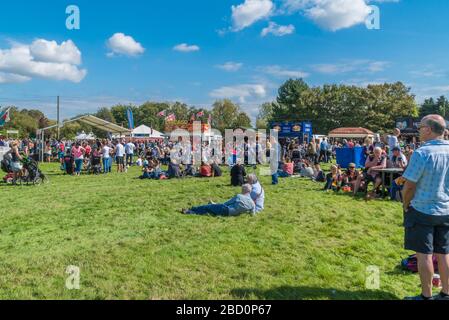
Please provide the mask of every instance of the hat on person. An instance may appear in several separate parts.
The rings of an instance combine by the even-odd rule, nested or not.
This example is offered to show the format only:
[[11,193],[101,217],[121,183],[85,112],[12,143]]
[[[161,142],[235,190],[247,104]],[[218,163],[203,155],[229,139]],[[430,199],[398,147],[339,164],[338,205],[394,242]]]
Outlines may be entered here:
[[392,150],[392,152],[396,151],[400,152],[401,150],[402,149],[398,147],[394,147]]
[[356,164],[354,163],[350,163],[349,166],[349,168],[356,168]]

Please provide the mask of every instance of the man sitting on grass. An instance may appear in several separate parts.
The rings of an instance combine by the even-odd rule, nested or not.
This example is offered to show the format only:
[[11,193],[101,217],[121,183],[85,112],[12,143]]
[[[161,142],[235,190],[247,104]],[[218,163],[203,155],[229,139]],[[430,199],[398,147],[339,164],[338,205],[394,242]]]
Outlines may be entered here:
[[194,207],[189,210],[183,209],[182,214],[203,215],[228,216],[237,216],[244,213],[249,213],[255,215],[256,211],[256,207],[254,202],[251,197],[252,186],[248,184],[244,184],[242,187],[242,193],[236,196],[227,202],[223,204],[216,204],[212,203],[204,206]]
[[258,179],[256,175],[255,174],[252,174],[248,175],[248,183],[252,186],[252,190],[250,195],[256,206],[256,213],[259,213],[264,210],[265,192]]

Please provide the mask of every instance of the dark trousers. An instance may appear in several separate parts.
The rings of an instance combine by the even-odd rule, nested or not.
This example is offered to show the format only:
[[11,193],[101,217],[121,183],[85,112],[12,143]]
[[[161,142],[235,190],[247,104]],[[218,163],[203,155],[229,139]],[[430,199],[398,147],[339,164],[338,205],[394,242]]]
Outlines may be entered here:
[[132,166],[133,164],[133,154],[126,154],[126,162],[128,166]]

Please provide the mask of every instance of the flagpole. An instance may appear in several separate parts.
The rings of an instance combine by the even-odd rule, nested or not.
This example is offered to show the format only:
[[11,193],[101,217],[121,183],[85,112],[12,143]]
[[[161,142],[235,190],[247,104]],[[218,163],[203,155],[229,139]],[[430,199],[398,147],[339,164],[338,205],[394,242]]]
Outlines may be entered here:
[[57,139],[59,142],[60,138],[60,98],[61,97],[57,96]]

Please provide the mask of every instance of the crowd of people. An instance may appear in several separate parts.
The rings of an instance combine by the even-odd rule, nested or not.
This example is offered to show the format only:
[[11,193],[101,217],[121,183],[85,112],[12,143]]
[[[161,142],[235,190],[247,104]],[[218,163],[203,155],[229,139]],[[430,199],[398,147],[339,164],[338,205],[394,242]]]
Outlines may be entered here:
[[[301,144],[294,140],[284,144],[278,172],[273,174],[272,181],[274,185],[278,184],[279,178],[302,177],[324,184],[324,190],[340,191],[356,195],[361,191],[369,197],[382,197],[381,185],[389,185],[390,195],[393,200],[401,200],[401,192],[404,181],[401,176],[406,169],[414,152],[420,145],[416,139],[407,140],[401,138],[401,131],[397,128],[390,134],[386,134],[380,140],[369,137],[363,140],[351,139],[345,139],[330,141],[326,138]],[[345,169],[337,164],[331,164],[329,172],[325,173],[322,169],[322,163],[334,163],[338,148],[355,148],[360,147],[366,160],[361,164],[350,163]],[[381,172],[385,169],[396,169],[393,181],[389,181],[390,177],[383,178]],[[369,191],[369,184],[373,184],[372,191]]]
[[[270,140],[263,147],[259,140],[252,144],[245,140],[240,147],[233,145],[224,145],[220,159],[215,155],[213,147],[207,142],[203,143],[201,161],[192,162],[192,146],[168,141],[133,141],[129,139],[98,139],[94,141],[49,140],[45,143],[44,158],[46,162],[59,161],[62,169],[66,174],[78,176],[83,173],[94,174],[107,174],[112,172],[114,162],[118,173],[125,173],[131,165],[141,167],[140,179],[152,179],[159,180],[188,177],[201,177],[210,178],[223,176],[221,165],[223,163],[231,167],[231,186],[243,186],[246,178],[246,169],[250,164],[250,159],[256,159],[256,165],[260,163],[262,158],[267,159],[273,152],[274,141]],[[278,145],[279,169],[272,174],[272,185],[278,185],[279,178],[304,177],[323,184],[325,190],[341,191],[356,194],[363,192],[372,196],[380,196],[380,186],[384,183],[379,170],[390,168],[406,169],[415,149],[420,145],[414,140],[408,143],[400,139],[401,133],[399,129],[395,129],[390,135],[385,135],[383,140],[366,139],[362,141],[351,139],[345,140],[313,139],[309,142],[300,143],[298,139],[284,140]],[[362,147],[367,160],[361,171],[354,162],[344,169],[334,164],[327,173],[322,170],[322,164],[333,163],[336,158],[336,153],[339,148],[354,148]],[[18,150],[29,156],[36,156],[39,152],[39,144],[30,139],[24,139],[16,142]],[[398,199],[404,182],[398,173],[393,181],[389,181],[392,200]],[[9,142],[1,138],[0,145],[5,145]],[[373,192],[368,192],[369,184],[373,184]],[[232,154],[231,158],[225,160],[225,154]],[[237,155],[243,155],[243,159],[237,159]],[[170,157],[177,153],[176,160]]]
[[[241,192],[227,202],[206,204],[182,210],[183,214],[194,215],[237,216],[245,213],[255,215],[263,211],[265,204],[265,190],[254,173],[247,174],[247,169],[261,163],[262,158],[269,158],[277,154],[278,169],[272,172],[272,184],[277,185],[280,178],[303,177],[324,185],[323,189],[355,195],[362,191],[369,197],[385,196],[379,188],[388,184],[391,199],[402,201],[404,206],[405,248],[417,252],[418,267],[422,285],[422,294],[412,300],[449,300],[449,145],[445,120],[441,117],[431,115],[423,119],[420,126],[420,142],[415,138],[408,140],[402,138],[400,129],[395,129],[378,140],[369,137],[364,140],[348,139],[330,141],[325,138],[302,143],[294,139],[277,143],[271,139],[263,146],[260,141],[250,143],[246,141],[238,147],[226,144],[219,156],[208,142],[202,145],[201,161],[187,162],[194,149],[181,143],[133,141],[121,139],[73,142],[51,140],[46,143],[44,153],[46,161],[60,161],[62,171],[72,175],[80,175],[83,171],[96,174],[112,172],[112,165],[115,160],[118,173],[126,172],[130,166],[137,166],[142,169],[141,179],[174,179],[188,176],[210,178],[223,176],[222,163],[230,167],[230,186],[241,186]],[[21,171],[22,156],[31,157],[39,153],[38,144],[29,139],[10,141],[0,138],[0,146],[10,146],[11,167],[15,174]],[[345,169],[334,163],[338,148],[354,148],[361,147],[365,161],[359,164],[351,163]],[[432,282],[434,273],[433,256],[437,257],[443,291],[437,296],[432,296]],[[386,169],[393,169],[393,179],[389,182],[381,172]],[[331,167],[328,173],[322,169],[323,163]],[[251,163],[250,159],[256,159],[256,163]],[[372,192],[368,191],[372,183]]]

